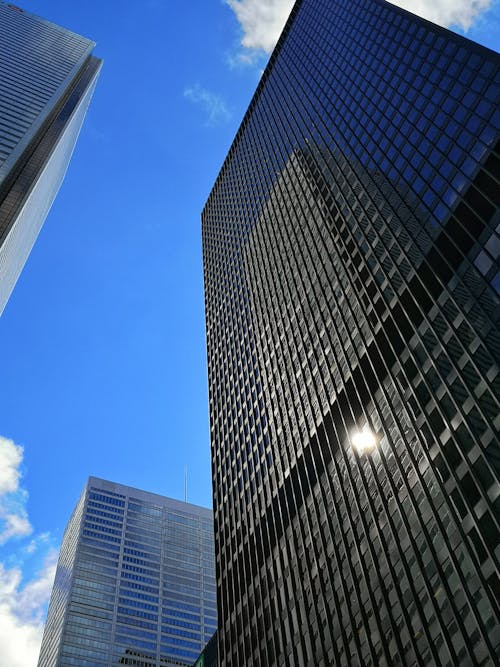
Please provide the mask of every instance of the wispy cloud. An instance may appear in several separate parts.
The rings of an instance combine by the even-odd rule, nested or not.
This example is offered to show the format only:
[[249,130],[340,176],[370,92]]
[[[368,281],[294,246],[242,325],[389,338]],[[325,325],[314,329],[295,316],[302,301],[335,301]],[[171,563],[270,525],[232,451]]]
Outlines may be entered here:
[[198,84],[184,88],[184,97],[195,104],[200,106],[204,111],[206,115],[206,124],[209,126],[215,126],[229,121],[233,114],[222,97]]
[[[274,47],[280,35],[294,3],[294,0],[224,0],[234,12],[242,30],[241,49],[236,56],[231,56],[229,60],[231,65],[240,64],[253,64],[260,60],[258,56],[264,53],[269,54]],[[468,30],[476,18],[492,5],[492,0],[390,0],[394,4],[445,27],[458,26],[464,30]]]
[[[26,537],[34,532],[29,520],[26,507],[28,492],[21,486],[23,455],[23,448],[12,441],[0,436],[0,626],[0,664],[12,667],[30,667],[36,665],[43,632],[43,622],[55,572],[57,553],[52,544],[49,533],[34,534],[26,544]],[[40,566],[32,575],[28,572],[33,561],[40,561]]]

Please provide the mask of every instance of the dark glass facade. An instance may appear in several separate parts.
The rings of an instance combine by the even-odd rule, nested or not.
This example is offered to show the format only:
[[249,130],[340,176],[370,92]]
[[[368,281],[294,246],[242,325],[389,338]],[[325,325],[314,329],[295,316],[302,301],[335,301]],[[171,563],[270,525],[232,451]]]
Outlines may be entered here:
[[381,0],[298,0],[272,56],[203,211],[202,219],[216,545],[220,666],[261,665],[494,665],[499,656],[499,543],[500,395],[499,268],[500,234],[500,56]]
[[218,667],[217,637],[217,633],[215,632],[194,664],[193,667]]
[[64,535],[39,658],[38,667],[114,667],[120,665],[139,667],[167,667],[190,666],[213,634],[217,624],[216,615],[212,511],[207,509],[122,485],[91,477],[77,505]]
[[0,2],[0,293],[0,313],[2,312],[62,182],[95,87],[102,62],[92,56],[94,42],[28,13],[10,3]]

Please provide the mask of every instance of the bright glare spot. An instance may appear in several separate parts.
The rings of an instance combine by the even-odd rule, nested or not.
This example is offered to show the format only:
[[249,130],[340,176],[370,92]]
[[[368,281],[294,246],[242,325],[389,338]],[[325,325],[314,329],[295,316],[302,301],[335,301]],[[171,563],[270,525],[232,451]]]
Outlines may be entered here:
[[373,432],[369,427],[364,427],[362,431],[358,431],[352,435],[352,443],[354,448],[361,454],[368,452],[374,449],[377,445],[377,440],[376,436]]

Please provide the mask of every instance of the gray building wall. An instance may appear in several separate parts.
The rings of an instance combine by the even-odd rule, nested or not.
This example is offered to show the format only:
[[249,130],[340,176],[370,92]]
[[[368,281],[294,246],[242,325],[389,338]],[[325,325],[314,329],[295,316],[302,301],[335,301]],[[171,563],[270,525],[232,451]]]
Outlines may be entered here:
[[129,487],[91,477],[69,523],[63,541],[40,654],[39,667],[113,667],[117,665],[168,667],[192,664],[216,628],[216,614],[212,512],[207,509]]
[[8,3],[0,2],[0,314],[4,308],[64,177],[96,83],[101,63],[90,55],[95,45],[92,41],[26,12]]

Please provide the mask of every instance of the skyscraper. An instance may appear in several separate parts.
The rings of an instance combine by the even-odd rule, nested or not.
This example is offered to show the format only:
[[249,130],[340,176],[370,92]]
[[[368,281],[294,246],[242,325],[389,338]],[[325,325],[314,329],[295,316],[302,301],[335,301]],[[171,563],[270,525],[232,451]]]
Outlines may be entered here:
[[500,56],[381,0],[298,0],[271,58],[202,213],[219,627],[220,666],[437,664],[444,665],[496,664],[500,634],[498,618],[500,594],[498,552],[500,335],[498,325],[500,152]]
[[114,667],[118,665],[166,667],[191,665],[216,629],[216,614],[212,514],[211,510],[118,484],[90,477],[70,520],[64,535],[39,658],[39,667]]
[[102,62],[92,56],[93,42],[25,11],[9,3],[0,2],[0,308],[2,312],[41,228],[63,179],[92,95]]

